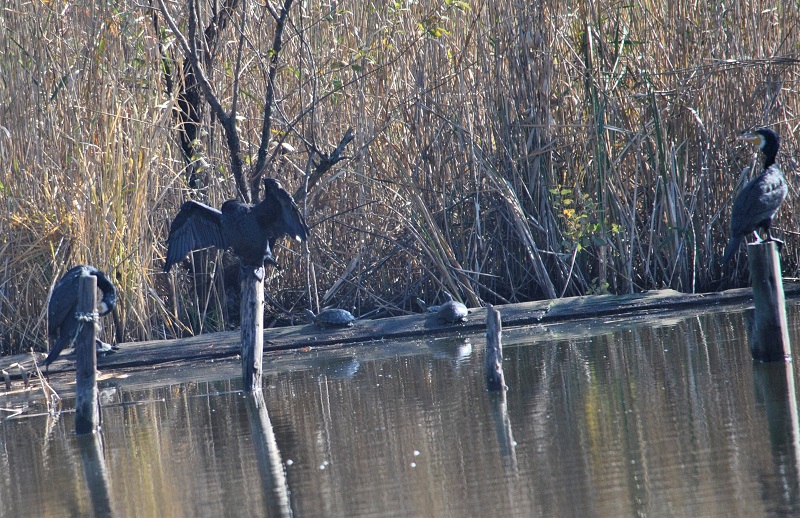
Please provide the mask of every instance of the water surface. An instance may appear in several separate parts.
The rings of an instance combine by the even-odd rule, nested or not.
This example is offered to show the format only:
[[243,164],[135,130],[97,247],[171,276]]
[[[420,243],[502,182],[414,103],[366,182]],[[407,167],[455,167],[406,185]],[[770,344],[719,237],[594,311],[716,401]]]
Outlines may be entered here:
[[[268,374],[265,384],[265,407],[240,393],[238,380],[181,384],[138,391],[106,385],[101,445],[75,437],[73,415],[30,417],[0,423],[0,516],[80,516],[108,512],[121,516],[454,516],[790,516],[800,514],[798,483],[798,428],[792,364],[762,365],[751,362],[741,311],[689,316],[642,325],[585,323],[572,339],[537,328],[509,331],[504,335],[506,381],[511,388],[504,397],[486,393],[483,374],[484,342],[480,335],[447,337],[424,342],[354,347]],[[789,308],[793,342],[798,344],[798,312]]]

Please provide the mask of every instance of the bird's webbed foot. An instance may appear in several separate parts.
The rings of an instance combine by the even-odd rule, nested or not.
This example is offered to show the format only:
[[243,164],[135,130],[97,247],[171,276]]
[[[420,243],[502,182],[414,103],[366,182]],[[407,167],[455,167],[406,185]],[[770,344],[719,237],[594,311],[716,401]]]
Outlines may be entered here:
[[769,236],[764,242],[775,242],[778,250],[778,253],[781,253],[785,243],[784,242],[783,240]]
[[103,341],[99,339],[96,339],[96,351],[97,357],[100,357],[112,354],[118,351],[119,347]]

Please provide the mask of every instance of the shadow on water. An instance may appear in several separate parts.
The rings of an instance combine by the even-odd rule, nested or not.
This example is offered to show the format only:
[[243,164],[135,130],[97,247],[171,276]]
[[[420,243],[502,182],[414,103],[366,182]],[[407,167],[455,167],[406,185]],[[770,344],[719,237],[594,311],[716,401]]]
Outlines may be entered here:
[[[800,514],[799,475],[800,442],[796,394],[796,367],[792,363],[754,364],[750,359],[742,312],[697,315],[637,325],[611,319],[582,325],[571,336],[556,329],[508,329],[503,337],[506,393],[488,394],[483,370],[484,344],[480,334],[344,349],[332,360],[321,354],[299,355],[292,367],[268,372],[263,398],[242,395],[238,380],[179,384],[143,390],[105,390],[102,434],[80,439],[73,434],[74,416],[36,417],[0,422],[0,516],[40,515],[197,516],[693,516],[775,516]],[[793,343],[799,344],[797,307],[789,312]]]

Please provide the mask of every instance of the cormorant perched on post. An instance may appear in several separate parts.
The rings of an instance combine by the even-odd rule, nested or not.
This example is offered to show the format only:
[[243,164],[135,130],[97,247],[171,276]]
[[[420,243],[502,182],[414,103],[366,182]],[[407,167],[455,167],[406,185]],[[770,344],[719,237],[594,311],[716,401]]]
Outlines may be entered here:
[[742,240],[747,234],[753,232],[757,243],[762,241],[757,231],[762,228],[766,235],[765,242],[776,241],[780,247],[784,242],[772,237],[770,228],[772,219],[788,193],[788,187],[781,171],[775,163],[775,158],[779,149],[779,137],[774,131],[768,128],[762,128],[744,136],[745,140],[752,143],[758,143],[765,156],[763,172],[745,185],[737,196],[732,207],[730,239],[725,249],[723,257],[723,265],[729,261],[733,254],[737,251]]
[[[80,329],[81,322],[77,319],[76,312],[78,303],[80,280],[83,275],[94,275],[97,279],[97,286],[103,294],[99,307],[100,316],[106,315],[113,310],[116,305],[117,295],[115,286],[103,272],[93,266],[83,265],[78,265],[68,271],[53,288],[48,305],[48,336],[55,342],[44,362],[46,367],[58,358],[64,348],[71,347]],[[107,346],[97,339],[95,344],[100,347]]]
[[174,264],[184,259],[189,252],[210,247],[222,249],[231,248],[240,259],[243,266],[258,268],[268,263],[280,268],[273,257],[272,250],[277,239],[288,236],[303,242],[309,233],[305,221],[292,197],[276,179],[264,178],[265,198],[254,206],[235,200],[229,200],[223,203],[221,211],[195,201],[188,201],[183,204],[171,225],[167,243],[168,248],[164,271],[168,272]]

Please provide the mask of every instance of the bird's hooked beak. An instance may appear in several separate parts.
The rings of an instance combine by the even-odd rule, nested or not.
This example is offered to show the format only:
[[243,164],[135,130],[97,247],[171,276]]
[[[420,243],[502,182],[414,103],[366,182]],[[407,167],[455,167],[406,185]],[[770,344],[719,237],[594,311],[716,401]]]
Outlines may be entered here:
[[110,310],[106,302],[102,301],[99,305],[99,315],[103,315],[107,314]]
[[758,144],[759,148],[763,147],[765,143],[765,139],[761,134],[753,132],[745,132],[740,135],[740,138],[751,144]]

